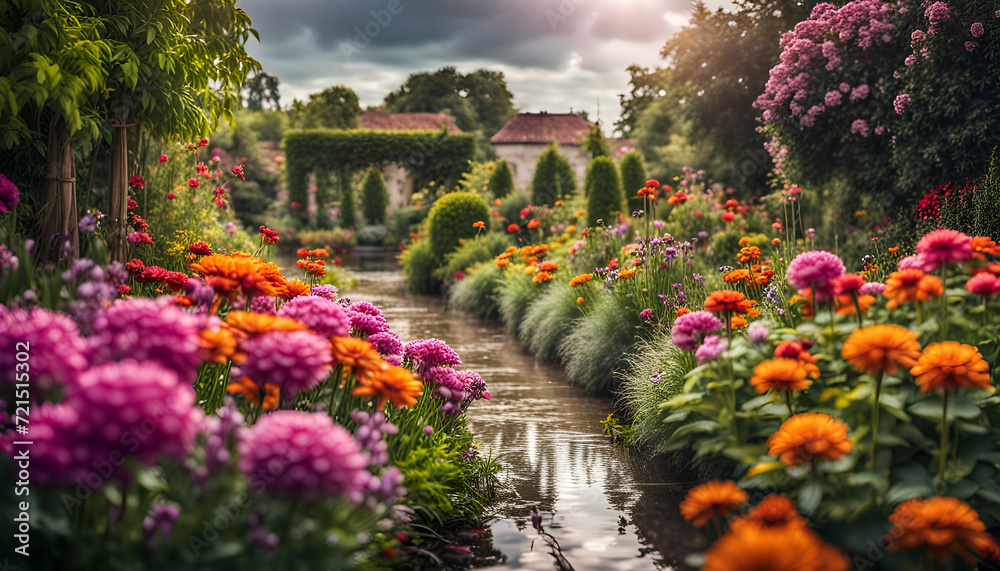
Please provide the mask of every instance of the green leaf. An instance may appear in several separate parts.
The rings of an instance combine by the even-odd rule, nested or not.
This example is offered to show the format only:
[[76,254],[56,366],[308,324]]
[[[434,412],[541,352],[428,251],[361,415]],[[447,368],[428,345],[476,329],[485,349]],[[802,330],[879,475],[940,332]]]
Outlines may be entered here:
[[893,505],[909,499],[933,495],[934,491],[931,485],[916,483],[903,482],[893,485],[886,494],[885,500],[889,505]]
[[148,45],[152,43],[155,37],[156,33],[156,28],[151,26],[147,29],[146,38],[146,44]]
[[821,483],[817,480],[809,480],[800,488],[797,499],[799,511],[808,516],[813,515],[821,503],[823,495],[823,489]]

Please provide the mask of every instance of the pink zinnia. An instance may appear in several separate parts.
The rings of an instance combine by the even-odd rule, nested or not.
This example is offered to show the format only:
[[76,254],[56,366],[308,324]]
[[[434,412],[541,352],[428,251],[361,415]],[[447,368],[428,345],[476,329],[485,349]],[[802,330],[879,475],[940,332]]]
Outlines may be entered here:
[[696,311],[677,317],[672,326],[672,341],[674,345],[683,350],[688,352],[696,350],[701,341],[703,335],[716,331],[723,326],[723,322],[707,311]]
[[897,270],[914,269],[919,269],[926,272],[931,272],[936,268],[930,263],[920,254],[903,257],[897,264]]
[[841,259],[833,253],[822,251],[808,251],[797,256],[789,265],[787,269],[787,278],[790,284],[798,289],[813,288],[817,296],[827,296],[833,293],[833,280],[845,274],[845,267]]
[[697,350],[695,355],[699,364],[703,364],[717,359],[725,350],[727,346],[726,340],[716,335],[710,335],[705,338],[703,343]]
[[868,282],[863,285],[859,291],[860,295],[879,295],[884,291],[886,287],[884,283],[872,282]]
[[319,336],[327,338],[335,336],[349,336],[350,321],[347,312],[336,303],[316,296],[298,296],[285,303],[278,312],[278,315],[296,320],[315,332]]
[[943,264],[959,263],[965,261],[973,255],[974,249],[971,242],[971,238],[963,233],[954,230],[942,229],[927,233],[917,244],[916,249],[924,260],[935,270]]
[[988,297],[1000,292],[1000,278],[988,272],[981,272],[967,281],[965,287],[971,294],[986,297]]
[[301,391],[313,388],[325,380],[329,373],[329,368],[333,360],[329,341],[308,331],[296,331],[290,332],[274,331],[252,337],[243,342],[241,346],[248,358],[241,372],[259,384],[272,383],[280,387],[287,397],[291,397]]
[[140,245],[152,244],[153,240],[149,235],[144,232],[134,232],[126,236],[128,241],[133,244]]
[[970,31],[973,37],[978,38],[982,36],[984,32],[983,24],[979,22],[976,22],[971,25]]
[[39,308],[29,310],[15,309],[8,311],[0,305],[0,385],[15,384],[17,359],[19,342],[27,344],[29,350],[30,380],[38,388],[48,388],[54,385],[63,386],[75,379],[77,375],[89,367],[90,346],[80,335],[76,324],[69,318],[62,314]]
[[247,477],[250,486],[265,486],[269,493],[289,494],[313,498],[319,495],[345,496],[357,505],[363,500],[364,492],[372,476],[367,470],[368,458],[362,451],[361,446],[351,433],[337,424],[325,413],[313,413],[302,411],[282,410],[266,415],[252,427],[240,429],[238,447],[240,458],[237,465]]

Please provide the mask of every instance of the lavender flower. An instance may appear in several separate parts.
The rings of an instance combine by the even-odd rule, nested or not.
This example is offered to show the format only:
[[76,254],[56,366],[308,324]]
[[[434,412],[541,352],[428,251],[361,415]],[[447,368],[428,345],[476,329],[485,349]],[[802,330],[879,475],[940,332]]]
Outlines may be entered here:
[[406,488],[402,485],[404,478],[403,474],[396,466],[390,466],[383,471],[381,477],[373,477],[370,482],[368,491],[371,495],[369,498],[370,508],[375,508],[374,504],[379,501],[390,504],[406,495]]
[[19,266],[19,259],[7,248],[6,244],[0,244],[0,277],[1,277],[10,273],[16,272]]
[[173,525],[179,517],[179,504],[158,499],[152,503],[143,521],[143,542],[147,549],[155,550],[160,540],[168,538]]
[[356,410],[351,413],[351,417],[357,426],[355,436],[363,449],[369,453],[371,464],[384,464],[388,462],[388,445],[382,435],[395,435],[399,433],[396,425],[387,421],[384,413],[380,411],[373,413]]
[[759,322],[754,322],[749,327],[747,331],[747,335],[750,341],[754,343],[761,344],[765,343],[768,339],[769,333],[768,328]]

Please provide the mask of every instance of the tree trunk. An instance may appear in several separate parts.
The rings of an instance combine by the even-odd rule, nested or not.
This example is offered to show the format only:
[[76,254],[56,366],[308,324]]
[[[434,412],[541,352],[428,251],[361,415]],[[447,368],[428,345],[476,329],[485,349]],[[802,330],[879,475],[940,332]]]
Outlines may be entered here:
[[[128,245],[126,238],[128,231],[128,215],[127,206],[128,192],[127,169],[127,126],[123,116],[120,123],[112,125],[113,133],[111,156],[110,209],[106,216],[110,221],[110,229],[108,237],[109,260],[127,263]],[[122,114],[127,115],[127,110]]]
[[39,214],[42,221],[42,229],[40,245],[43,259],[50,261],[56,261],[67,254],[75,258],[79,256],[75,169],[70,139],[64,125],[60,122],[53,126],[50,132],[48,154],[49,168],[44,182],[43,200]]

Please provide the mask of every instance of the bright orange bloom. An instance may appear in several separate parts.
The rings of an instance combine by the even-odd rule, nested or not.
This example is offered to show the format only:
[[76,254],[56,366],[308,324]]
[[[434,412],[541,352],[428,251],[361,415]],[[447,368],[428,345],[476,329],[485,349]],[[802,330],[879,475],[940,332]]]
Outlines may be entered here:
[[546,271],[542,271],[535,274],[532,279],[533,283],[538,283],[544,281],[548,281],[552,279],[552,274]]
[[238,351],[238,341],[232,329],[225,325],[217,329],[202,329],[199,333],[200,356],[203,360],[221,364],[230,360],[238,364],[245,362],[245,354]]
[[710,481],[690,489],[686,497],[680,504],[680,511],[683,517],[697,527],[703,526],[717,517],[723,517],[748,500],[748,494],[731,481]]
[[747,319],[739,315],[733,315],[731,318],[731,325],[730,325],[733,329],[745,326],[747,323]]
[[527,228],[530,229],[535,229],[541,226],[541,222],[537,219],[531,219],[527,224]]
[[482,228],[485,226],[485,222],[483,221],[478,221],[473,224],[473,228]]
[[738,244],[739,247],[743,248],[750,245],[751,240],[748,236],[744,236],[739,239]]
[[886,281],[886,287],[883,294],[888,299],[887,308],[893,309],[904,303],[916,301],[924,301],[943,295],[943,285],[940,279],[919,269],[907,269],[891,273]]
[[275,297],[283,293],[286,281],[277,266],[256,258],[232,255],[212,254],[201,258],[197,263],[190,264],[190,267],[204,276],[207,285],[211,286],[218,294],[232,302],[244,296],[266,296]]
[[957,555],[972,564],[978,555],[989,553],[995,543],[975,510],[963,501],[952,497],[934,497],[928,499],[916,498],[901,502],[888,519],[894,526],[885,537],[889,542],[888,551],[911,550],[923,551],[943,563]]
[[558,264],[554,262],[550,261],[543,261],[539,266],[539,271],[545,271],[549,272],[553,271],[558,270]]
[[589,273],[576,276],[570,280],[569,285],[572,287],[583,284],[590,280],[594,277],[594,273]]
[[761,256],[761,252],[759,248],[760,247],[753,246],[749,247],[745,247],[741,249],[737,256],[741,263],[745,263],[759,260]]
[[247,335],[253,335],[276,331],[298,331],[307,329],[304,325],[290,318],[264,314],[240,311],[230,311],[226,318],[226,322],[230,327]]
[[705,301],[705,306],[706,310],[714,312],[720,312],[727,311],[741,314],[746,312],[747,308],[744,302],[747,298],[742,293],[730,290],[718,290],[711,293]]
[[900,326],[888,324],[879,324],[854,330],[845,341],[842,348],[842,356],[860,372],[872,375],[883,372],[893,376],[900,366],[907,368],[913,367],[920,356],[921,346],[917,340],[919,335]]
[[679,317],[686,314],[691,313],[690,309],[685,307],[681,307],[675,310],[675,316]]
[[619,271],[618,276],[619,279],[626,279],[634,276],[637,270],[632,268],[628,269],[624,269]]
[[778,430],[770,436],[767,442],[769,455],[780,456],[781,461],[790,466],[799,466],[813,459],[823,459],[836,460],[842,457],[852,449],[852,443],[847,437],[847,425],[841,421],[823,413],[806,413],[793,416],[784,422]]
[[770,528],[805,528],[808,521],[799,514],[793,501],[784,495],[772,494],[763,499],[757,506],[752,509],[744,516],[733,520],[730,525],[734,530],[744,525],[753,525]]
[[413,406],[423,391],[423,385],[419,378],[410,371],[401,367],[387,365],[375,373],[358,378],[358,384],[352,391],[353,396],[371,396],[377,398],[376,410],[383,410],[387,401],[392,402],[397,408]]
[[815,379],[820,377],[820,370],[816,363],[817,359],[798,341],[787,340],[779,343],[774,352],[775,357],[779,358],[792,359],[798,360],[805,369],[808,375]]
[[259,385],[247,376],[242,376],[237,380],[229,383],[226,389],[229,394],[240,394],[245,401],[261,405],[263,411],[275,410],[278,406],[280,394],[279,388],[275,385],[271,383],[265,383],[263,401]]
[[345,368],[351,369],[355,377],[360,381],[371,375],[377,374],[387,365],[375,348],[368,342],[358,338],[347,336],[336,336],[331,338],[331,346],[335,362],[343,364]]
[[988,237],[980,236],[972,237],[972,245],[974,250],[973,257],[978,260],[985,260],[987,255],[995,257],[1000,257],[1000,248],[995,241]]
[[292,279],[287,282],[286,291],[282,298],[286,300],[289,300],[299,296],[309,295],[311,289],[310,285],[298,279]]
[[753,375],[750,380],[750,385],[755,387],[758,394],[763,394],[769,390],[795,391],[807,389],[813,381],[808,380],[808,371],[803,363],[797,359],[783,358],[778,358],[761,362],[754,369]]
[[925,392],[937,389],[947,390],[961,387],[981,389],[991,389],[989,366],[976,347],[952,341],[931,343],[924,348],[910,374],[915,377],[916,384]]
[[848,571],[851,562],[838,548],[825,542],[814,532],[805,526],[771,527],[760,525],[740,525],[715,542],[707,553],[702,571]]
[[836,308],[836,314],[840,315],[851,316],[855,315],[859,306],[863,315],[866,314],[868,307],[876,301],[875,297],[871,295],[859,295],[857,299],[858,307],[854,306],[854,300],[851,294],[842,294],[834,297]]
[[776,246],[781,244],[781,240],[778,238],[774,238],[773,240],[772,238],[771,244]]
[[585,301],[584,297],[580,296],[582,297],[577,297],[576,302],[577,305],[583,304]]
[[496,260],[496,264],[498,268],[503,268],[510,264],[509,259],[505,258],[501,258]]
[[753,276],[749,269],[740,268],[742,269],[736,269],[723,275],[723,279],[724,283],[733,283],[746,282],[749,286]]
[[329,254],[330,255],[328,250],[324,248],[319,248],[317,249],[312,251],[312,255],[316,257],[322,258],[329,257]]

